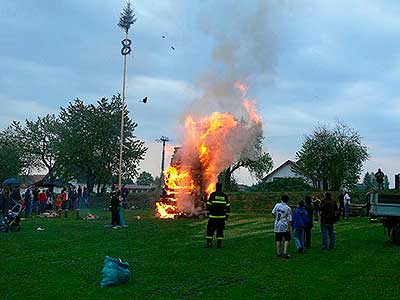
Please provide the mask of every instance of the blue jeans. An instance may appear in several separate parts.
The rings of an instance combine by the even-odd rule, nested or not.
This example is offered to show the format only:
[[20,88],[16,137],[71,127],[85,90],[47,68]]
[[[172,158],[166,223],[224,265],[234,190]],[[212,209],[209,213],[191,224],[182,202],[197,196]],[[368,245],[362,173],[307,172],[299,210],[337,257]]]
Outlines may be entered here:
[[345,219],[349,219],[350,210],[350,206],[349,204],[345,204],[344,209]]
[[303,228],[296,228],[298,229],[294,229],[294,240],[297,250],[303,250],[304,248],[304,241],[305,229]]
[[329,247],[330,249],[334,249],[335,247],[335,240],[334,225],[332,224],[321,224],[322,236],[322,247],[323,249],[327,249],[328,247],[328,234],[330,240]]

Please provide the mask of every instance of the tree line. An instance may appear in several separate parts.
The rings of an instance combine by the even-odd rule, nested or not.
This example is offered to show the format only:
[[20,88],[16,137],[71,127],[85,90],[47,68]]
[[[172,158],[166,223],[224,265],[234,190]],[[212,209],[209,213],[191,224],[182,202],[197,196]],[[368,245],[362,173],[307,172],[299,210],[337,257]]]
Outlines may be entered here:
[[[120,95],[114,95],[111,99],[103,98],[94,104],[87,104],[78,99],[70,102],[68,106],[60,109],[59,115],[50,114],[36,119],[23,122],[14,122],[0,133],[0,181],[8,177],[31,173],[38,170],[46,170],[48,174],[67,180],[75,179],[86,184],[90,193],[96,185],[98,193],[104,191],[105,187],[114,181],[118,175],[119,150],[122,102]],[[124,111],[124,135],[123,178],[124,182],[130,182],[137,176],[138,164],[143,159],[147,149],[144,144],[134,134],[137,124],[130,119],[126,105]]]

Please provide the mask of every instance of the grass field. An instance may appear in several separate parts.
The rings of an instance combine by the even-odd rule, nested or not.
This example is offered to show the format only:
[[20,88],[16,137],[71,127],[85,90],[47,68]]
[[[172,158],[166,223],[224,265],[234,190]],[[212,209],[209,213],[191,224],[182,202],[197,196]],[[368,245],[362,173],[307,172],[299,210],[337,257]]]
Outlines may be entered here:
[[[139,221],[134,218],[139,212],[126,212],[129,229],[114,230],[104,227],[109,221],[109,213],[98,211],[102,219],[92,221],[77,220],[73,218],[49,219],[35,218],[22,222],[23,229],[20,233],[0,234],[0,299],[216,299],[400,299],[400,247],[392,245],[384,234],[382,224],[369,224],[365,217],[337,224],[337,249],[333,251],[321,251],[319,227],[314,228],[312,249],[302,255],[294,253],[294,245],[290,246],[294,258],[286,260],[275,257],[274,241],[270,216],[262,214],[233,214],[227,225],[223,249],[203,249],[206,220],[189,219],[171,220],[155,220],[151,211],[140,212],[143,218]],[[105,255],[119,258],[132,264],[133,276],[128,285],[103,289],[99,287],[103,262]],[[46,231],[36,231],[37,226],[43,227]]]

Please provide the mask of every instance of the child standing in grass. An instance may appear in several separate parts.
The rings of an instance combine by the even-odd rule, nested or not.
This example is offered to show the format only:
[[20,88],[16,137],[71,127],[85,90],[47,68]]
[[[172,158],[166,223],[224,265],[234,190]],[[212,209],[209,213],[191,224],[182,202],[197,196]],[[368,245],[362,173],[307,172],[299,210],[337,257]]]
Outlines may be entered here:
[[295,210],[292,217],[292,223],[294,230],[294,239],[296,247],[299,253],[303,253],[303,252],[305,245],[304,240],[305,242],[305,230],[308,226],[309,218],[307,211],[305,207],[305,204],[303,200],[301,200],[298,205],[299,205]]
[[[288,206],[289,198],[286,194],[281,197],[281,203],[276,204],[272,211],[272,214],[275,218],[274,224],[274,228],[276,243],[276,252],[278,257],[291,258],[288,252],[291,238],[291,230],[292,212],[290,207]],[[282,256],[281,247],[281,243],[284,239],[284,250]]]

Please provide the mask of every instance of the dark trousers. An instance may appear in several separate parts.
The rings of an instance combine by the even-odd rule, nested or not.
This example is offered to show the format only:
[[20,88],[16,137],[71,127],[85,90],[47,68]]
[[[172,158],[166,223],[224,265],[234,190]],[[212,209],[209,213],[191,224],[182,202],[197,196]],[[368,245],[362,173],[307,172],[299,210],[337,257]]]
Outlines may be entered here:
[[46,210],[46,202],[40,201],[39,204],[39,214],[43,214]]
[[327,249],[328,247],[328,234],[329,236],[329,247],[330,249],[334,249],[335,247],[335,238],[334,225],[332,224],[321,224],[322,236],[322,247],[323,249]]
[[309,249],[311,246],[311,237],[312,227],[307,227],[305,230],[305,237],[304,244],[305,248]]
[[119,211],[119,207],[111,207],[112,221],[112,225],[115,226],[119,226],[120,224],[120,218]]
[[31,201],[29,200],[25,202],[25,218],[28,218],[29,214],[30,213],[32,208],[31,205]]
[[209,218],[207,226],[206,234],[206,238],[209,243],[212,241],[214,234],[215,230],[216,232],[216,237],[219,245],[222,241],[224,237],[225,219],[226,218]]
[[32,212],[36,214],[38,213],[38,200],[33,200],[32,203]]

